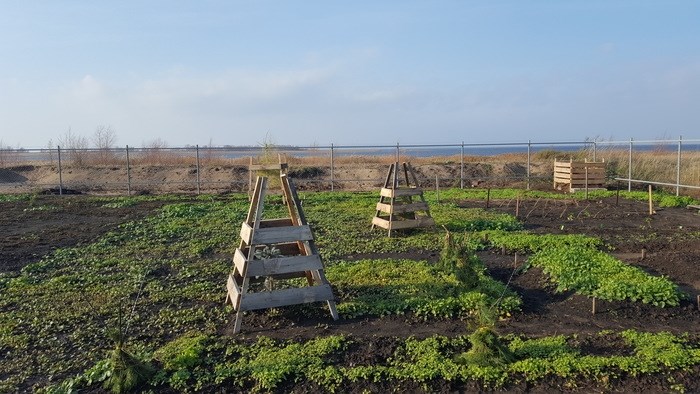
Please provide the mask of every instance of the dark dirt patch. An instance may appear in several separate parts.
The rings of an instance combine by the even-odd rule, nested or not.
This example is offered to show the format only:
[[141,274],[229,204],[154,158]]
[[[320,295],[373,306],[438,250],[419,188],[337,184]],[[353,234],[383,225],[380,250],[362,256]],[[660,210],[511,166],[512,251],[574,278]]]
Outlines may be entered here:
[[105,203],[78,196],[38,196],[30,202],[25,201],[0,203],[0,208],[3,213],[0,218],[0,272],[16,272],[28,264],[39,260],[56,249],[90,243],[122,223],[139,219],[151,214],[166,202],[159,201],[140,202],[134,206],[119,208],[102,207]]

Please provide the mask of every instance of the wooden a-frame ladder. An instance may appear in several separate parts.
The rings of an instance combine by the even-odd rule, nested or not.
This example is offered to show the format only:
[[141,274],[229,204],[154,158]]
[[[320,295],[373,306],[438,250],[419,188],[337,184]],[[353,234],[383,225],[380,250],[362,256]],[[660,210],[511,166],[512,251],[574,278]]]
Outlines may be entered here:
[[[257,177],[247,217],[241,228],[241,241],[233,257],[233,271],[229,276],[227,282],[227,302],[231,303],[236,311],[234,333],[240,333],[243,311],[270,308],[321,301],[326,301],[333,319],[337,321],[338,315],[331,287],[324,273],[324,267],[314,241],[312,232],[307,222],[294,185],[286,175],[280,175],[282,189],[289,213],[289,218],[262,220],[263,202],[267,188],[267,177]],[[251,289],[251,280],[264,278],[287,279],[305,276],[308,286],[275,290],[254,292]],[[259,259],[255,256],[256,249],[273,246],[280,251],[279,255],[269,256]]]
[[[393,162],[390,167],[385,180],[384,185],[380,192],[380,200],[377,204],[371,228],[380,227],[388,230],[388,235],[390,238],[394,230],[433,226],[435,223],[430,214],[428,205],[419,186],[416,175],[410,163],[404,162],[400,168],[399,162]],[[404,186],[399,186],[399,173],[403,168]],[[413,201],[413,197],[418,197],[420,201]]]

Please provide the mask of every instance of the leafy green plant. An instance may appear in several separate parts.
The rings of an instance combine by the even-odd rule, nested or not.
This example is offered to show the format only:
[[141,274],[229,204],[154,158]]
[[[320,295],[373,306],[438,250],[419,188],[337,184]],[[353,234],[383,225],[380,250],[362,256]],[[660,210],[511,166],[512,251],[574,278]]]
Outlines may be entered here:
[[266,259],[276,258],[282,256],[279,249],[273,245],[265,245],[259,247],[255,250],[254,257],[259,260]]
[[510,313],[520,307],[521,301],[516,294],[507,290],[503,284],[494,280],[487,275],[482,264],[475,270],[478,280],[476,286],[469,287],[460,281],[453,272],[446,272],[439,268],[424,261],[396,260],[362,260],[350,263],[339,263],[328,268],[326,272],[329,280],[336,289],[336,295],[341,299],[337,309],[344,317],[355,317],[365,315],[379,316],[411,312],[420,317],[426,318],[472,317],[476,315],[481,304],[493,304],[500,296],[504,295],[502,302],[498,307],[498,314]]
[[544,249],[531,256],[529,260],[532,265],[542,267],[545,274],[549,275],[556,284],[556,291],[574,290],[582,294],[596,297],[607,300],[624,300],[639,301],[661,307],[678,305],[682,295],[678,288],[674,283],[663,277],[654,277],[637,268],[628,265],[605,253],[589,248],[578,246],[563,246],[558,248]]

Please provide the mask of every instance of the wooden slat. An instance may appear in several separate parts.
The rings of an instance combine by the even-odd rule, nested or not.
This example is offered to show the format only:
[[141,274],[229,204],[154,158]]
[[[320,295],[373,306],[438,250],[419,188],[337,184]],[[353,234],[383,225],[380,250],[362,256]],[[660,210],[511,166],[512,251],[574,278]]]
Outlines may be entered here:
[[239,248],[238,247],[234,253],[233,262],[233,263],[236,270],[239,274],[239,275],[243,276],[245,274],[246,262],[247,259],[245,253],[244,255],[244,251]]
[[306,226],[294,226],[274,228],[261,228],[256,230],[250,243],[256,245],[263,244],[286,243],[297,241],[305,241],[312,240],[313,238],[310,228],[307,224]]
[[427,211],[428,207],[427,203],[421,202],[412,203],[408,204],[395,204],[392,208],[391,204],[382,203],[377,203],[376,210],[390,214],[395,213],[402,213],[420,211]]
[[253,232],[253,228],[249,224],[244,222],[241,226],[240,236],[242,240],[245,244],[250,245],[251,243],[251,237]]
[[234,309],[238,310],[237,301],[238,303],[240,293],[240,289],[235,280],[232,274],[230,274],[227,281],[227,285],[228,295],[233,305]]
[[422,192],[422,190],[417,188],[400,188],[394,189],[386,188],[382,188],[380,194],[381,196],[390,198],[404,196],[411,196],[420,195]]
[[252,171],[262,171],[277,170],[277,171],[288,168],[287,167],[286,163],[279,164],[253,164],[249,165],[249,170]]
[[283,306],[314,302],[333,300],[334,298],[331,287],[328,283],[320,285],[297,288],[277,290],[273,292],[247,293],[242,296],[240,308],[243,311],[279,307]]
[[395,230],[412,228],[433,226],[435,223],[433,218],[429,217],[421,217],[416,219],[400,220],[394,220],[390,222],[386,219],[379,217],[374,217],[372,223],[377,226],[381,228]]
[[293,224],[291,219],[289,218],[280,218],[278,219],[273,219],[261,220],[260,224],[260,228],[268,228],[281,227],[292,226]]
[[[314,270],[323,269],[319,255],[310,255],[308,256],[294,256],[257,260],[248,261],[248,265],[246,274],[248,277],[277,275]],[[242,253],[239,256],[244,257]]]

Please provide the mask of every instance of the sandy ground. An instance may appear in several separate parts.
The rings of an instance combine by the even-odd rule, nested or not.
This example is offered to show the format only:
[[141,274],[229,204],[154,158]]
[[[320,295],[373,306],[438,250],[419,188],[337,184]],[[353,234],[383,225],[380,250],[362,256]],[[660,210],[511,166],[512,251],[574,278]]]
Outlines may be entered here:
[[[62,167],[60,174],[56,165],[22,165],[0,168],[0,193],[36,192],[57,189],[60,183],[66,189],[97,194],[126,194],[129,189],[133,193],[198,192],[215,193],[248,190],[250,174],[246,165],[201,165],[198,172],[196,165],[141,165],[131,167],[128,172],[125,166],[106,166]],[[440,187],[479,186],[490,185],[499,186],[525,181],[528,172],[525,164],[512,162],[496,163],[464,163],[464,168],[458,163],[413,165],[421,186],[432,188],[438,183]],[[352,190],[374,190],[382,185],[386,177],[389,166],[385,164],[369,163],[335,165],[333,169],[329,166],[290,165],[288,172],[301,190]],[[551,180],[551,167],[543,164],[533,164],[530,169],[532,179],[548,185]],[[274,172],[269,176],[277,176]]]

